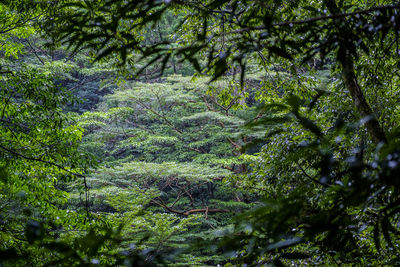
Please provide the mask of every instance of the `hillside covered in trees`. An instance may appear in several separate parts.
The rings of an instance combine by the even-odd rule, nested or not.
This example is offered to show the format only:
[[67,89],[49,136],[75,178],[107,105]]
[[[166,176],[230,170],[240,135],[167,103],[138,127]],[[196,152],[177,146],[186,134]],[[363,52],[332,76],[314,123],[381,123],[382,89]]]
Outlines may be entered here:
[[49,1],[12,0],[0,2],[0,266],[358,266],[396,266],[400,264],[400,82],[399,63],[400,1],[382,1],[317,0],[313,1],[159,0],[63,0]]

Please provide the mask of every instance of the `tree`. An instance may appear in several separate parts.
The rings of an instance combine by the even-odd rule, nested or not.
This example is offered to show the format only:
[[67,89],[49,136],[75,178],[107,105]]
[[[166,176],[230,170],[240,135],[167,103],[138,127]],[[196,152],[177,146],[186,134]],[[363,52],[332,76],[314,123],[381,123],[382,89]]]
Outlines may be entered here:
[[[90,155],[78,149],[82,136],[82,129],[73,123],[71,116],[62,110],[75,99],[59,85],[60,76],[41,65],[29,64],[28,60],[23,60],[27,43],[38,31],[38,22],[45,12],[45,5],[13,1],[11,4],[21,4],[17,10],[5,4],[0,4],[1,29],[0,38],[1,45],[0,52],[2,56],[0,76],[0,191],[1,204],[0,223],[0,264],[25,264],[42,265],[55,261],[64,253],[68,255],[70,262],[82,264],[90,259],[82,257],[77,252],[81,247],[94,247],[85,243],[85,239],[76,238],[73,233],[82,229],[87,230],[91,227],[85,223],[89,212],[84,205],[78,210],[69,210],[64,208],[68,200],[68,194],[63,186],[71,180],[78,182],[83,196],[88,190],[85,176],[89,166],[93,166]],[[96,241],[101,244],[118,235],[104,227],[105,234],[89,232],[87,238],[96,238],[108,235],[105,239]],[[91,253],[96,253],[99,248],[94,248]],[[91,254],[85,250],[86,255]]]
[[[221,231],[225,228],[234,214],[251,207],[250,199],[255,199],[256,194],[248,194],[223,183],[222,180],[241,170],[241,161],[235,157],[243,143],[238,138],[245,111],[231,110],[222,106],[216,99],[207,94],[208,87],[205,79],[199,79],[195,82],[190,82],[191,77],[169,76],[161,83],[123,82],[113,94],[107,95],[96,111],[87,112],[76,118],[77,122],[85,131],[81,148],[86,151],[92,151],[101,161],[101,166],[88,179],[92,201],[91,212],[99,212],[113,224],[125,223],[121,231],[132,244],[151,233],[151,237],[140,245],[144,248],[152,250],[165,256],[178,249],[187,249],[191,241],[200,236],[211,239],[215,231]],[[227,257],[216,255],[208,248],[201,252],[191,251],[183,253],[170,260],[175,265],[200,265],[221,263]],[[73,202],[79,203],[78,196],[75,195]]]
[[[349,239],[355,233],[349,229],[352,220],[342,221],[337,218],[361,218],[366,212],[352,217],[350,210],[358,211],[363,205],[384,210],[393,208],[391,214],[395,217],[379,216],[378,223],[375,229],[376,233],[382,232],[390,245],[389,222],[396,219],[397,203],[390,190],[386,192],[389,203],[370,204],[367,198],[383,192],[368,189],[360,185],[361,176],[368,180],[367,185],[393,188],[393,170],[386,170],[383,155],[394,155],[396,139],[387,140],[387,132],[396,128],[386,124],[389,120],[386,109],[378,106],[372,101],[374,109],[370,105],[372,91],[386,95],[388,85],[397,81],[392,75],[385,75],[390,65],[381,62],[392,62],[399,28],[398,4],[390,1],[380,5],[342,1],[287,2],[279,1],[229,1],[214,0],[206,1],[133,2],[104,2],[94,8],[83,4],[67,4],[66,9],[77,14],[73,18],[61,16],[57,38],[78,48],[83,42],[95,50],[99,59],[115,53],[120,57],[121,64],[129,63],[131,53],[149,61],[145,66],[159,64],[164,68],[173,54],[191,62],[199,73],[210,72],[213,80],[229,73],[233,80],[238,72],[241,86],[246,84],[247,67],[255,60],[259,60],[261,66],[268,68],[280,60],[284,62],[280,65],[293,76],[306,75],[305,71],[317,65],[321,69],[325,60],[333,69],[332,78],[340,78],[343,90],[347,90],[355,107],[350,116],[361,118],[373,143],[382,145],[391,152],[380,152],[377,163],[380,171],[366,171],[371,163],[372,151],[377,147],[368,141],[362,147],[363,153],[336,153],[331,141],[335,134],[326,136],[327,128],[313,123],[302,111],[302,107],[307,100],[307,94],[303,94],[302,99],[292,96],[286,96],[289,106],[278,108],[283,115],[294,117],[302,127],[312,134],[305,139],[316,142],[306,143],[307,161],[313,165],[311,172],[321,178],[315,178],[306,171],[295,174],[317,181],[316,189],[327,188],[333,194],[334,207],[305,204],[322,219],[323,217],[341,221],[339,225],[350,232]],[[288,218],[287,224],[280,224],[282,228],[271,228],[270,237],[277,235],[277,239],[266,247],[272,250],[289,247],[304,239],[282,235],[291,226],[300,227],[296,234],[305,237],[312,233],[306,240],[318,244],[316,233],[322,233],[322,237],[338,237],[342,231],[336,232],[336,228],[320,230],[313,223],[310,231],[295,222],[301,208],[295,203],[305,195],[301,191],[305,183],[275,204],[276,213],[265,207],[250,215],[272,226],[271,216],[259,218],[263,211],[278,218]],[[147,24],[159,21],[166,10],[184,8],[188,14],[183,21],[181,34],[179,38],[180,45],[176,47],[169,42],[161,42],[149,45],[138,40],[138,33]],[[342,183],[350,178],[349,192],[355,192],[357,201],[353,200],[354,195],[340,194],[335,188],[335,182]],[[344,155],[355,158],[362,168],[346,164]],[[283,94],[300,92],[300,86],[285,88]],[[337,133],[343,129],[340,122],[347,123],[339,119],[332,129]],[[271,121],[260,113],[257,125]],[[291,165],[301,152],[296,150],[295,158],[291,157],[287,163]],[[311,96],[322,96],[318,91],[308,91]],[[383,75],[370,80],[370,75],[378,72]],[[95,9],[98,15],[94,17],[89,15]],[[282,207],[288,207],[287,211],[293,213],[284,213]],[[261,242],[256,248],[266,248]],[[335,209],[339,202],[344,207]],[[374,242],[378,247],[379,235]],[[335,241],[330,246],[327,240],[327,247],[334,247]],[[263,227],[255,232],[266,231]],[[339,167],[337,171],[328,166]],[[368,60],[369,64],[363,64],[363,60]],[[345,151],[355,146],[349,145]],[[312,103],[318,103],[318,97]],[[145,19],[142,14],[149,14]],[[346,198],[349,202],[342,202]],[[309,156],[317,158],[312,160]],[[339,160],[334,159],[339,155]]]
[[[97,1],[95,6],[91,1],[61,1],[43,27],[55,42],[64,42],[75,50],[84,47],[92,50],[99,61],[117,57],[116,65],[125,67],[139,74],[151,66],[163,72],[173,59],[190,62],[199,75],[209,74],[212,82],[222,78],[231,80],[231,85],[219,96],[245,96],[251,87],[255,87],[255,99],[263,104],[253,122],[249,124],[250,129],[266,130],[267,134],[257,142],[264,144],[262,152],[253,156],[243,156],[255,160],[248,179],[244,179],[243,186],[252,185],[265,191],[265,201],[256,209],[239,217],[236,229],[222,244],[225,251],[231,249],[239,256],[239,261],[252,264],[273,262],[277,265],[294,258],[315,261],[320,257],[338,263],[363,263],[366,255],[378,255],[367,259],[375,264],[397,264],[396,244],[398,229],[397,225],[399,208],[397,175],[399,171],[398,119],[398,73],[391,71],[397,64],[398,50],[397,46],[400,20],[398,2],[382,1],[379,6],[375,3],[327,0],[323,1],[239,1],[227,0],[187,1],[174,0],[170,1]],[[153,42],[143,39],[144,31],[162,21],[171,11],[182,12],[182,20],[174,31],[175,37]],[[261,88],[254,86],[249,74],[252,69],[264,72],[264,77],[276,72],[275,77],[263,79]],[[318,79],[329,68],[331,73]],[[316,251],[319,255],[310,258],[312,251]],[[355,108],[348,108],[348,102]]]
[[[241,69],[241,78],[242,84],[245,76],[247,58],[258,53],[264,60],[276,56],[290,59],[299,58],[304,63],[319,52],[322,61],[327,55],[336,54],[336,59],[342,70],[342,79],[353,100],[356,108],[361,117],[370,117],[366,126],[374,142],[385,142],[384,132],[366,99],[355,74],[354,60],[362,53],[369,53],[369,49],[377,49],[377,44],[369,40],[380,35],[380,49],[386,49],[398,30],[397,15],[398,5],[392,4],[377,6],[370,6],[366,4],[350,5],[343,1],[338,4],[334,1],[316,1],[313,6],[299,2],[286,4],[280,1],[258,2],[217,1],[200,2],[192,1],[186,2],[172,1],[167,4],[160,2],[121,2],[111,3],[105,2],[97,7],[81,4],[68,3],[66,7],[76,15],[72,17],[61,17],[59,25],[64,25],[58,32],[59,39],[78,47],[90,40],[90,46],[98,52],[98,59],[117,52],[122,62],[126,62],[129,52],[137,53],[144,58],[152,58],[149,64],[161,63],[165,67],[171,55],[176,54],[192,62],[199,72],[205,67],[213,71],[213,77],[217,78],[227,72],[231,66],[238,65]],[[182,8],[189,9],[190,16],[185,17],[185,32],[181,38],[182,45],[176,48],[171,45],[171,41],[164,41],[149,45],[141,42],[138,34],[147,23],[157,22],[169,8]],[[206,65],[202,67],[197,55],[207,55]],[[93,18],[88,14],[95,7],[100,15]],[[137,21],[129,26],[125,25],[126,20]],[[144,13],[152,15],[145,19],[141,18]],[[111,20],[107,22],[106,18],[118,14]],[[115,35],[121,35],[122,39],[116,40]],[[97,24],[92,22],[99,20]]]

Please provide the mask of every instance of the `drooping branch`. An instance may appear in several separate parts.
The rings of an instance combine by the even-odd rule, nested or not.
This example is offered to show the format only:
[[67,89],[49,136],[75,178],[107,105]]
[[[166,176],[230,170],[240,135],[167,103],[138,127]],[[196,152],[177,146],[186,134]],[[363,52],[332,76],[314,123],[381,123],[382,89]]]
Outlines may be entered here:
[[377,11],[387,10],[394,9],[398,9],[400,8],[400,4],[396,4],[392,5],[386,5],[378,6],[363,10],[360,10],[348,13],[342,13],[316,17],[302,20],[294,21],[290,21],[280,22],[272,25],[275,26],[289,26],[297,24],[301,24],[312,23],[317,21],[321,21],[331,19],[339,19],[352,16],[368,14]]
[[239,33],[251,31],[256,30],[265,30],[272,26],[277,26],[275,27],[283,26],[287,26],[291,27],[294,25],[308,24],[320,21],[330,20],[334,20],[343,19],[348,17],[367,14],[378,11],[394,9],[400,9],[400,4],[396,4],[392,5],[385,5],[373,7],[368,9],[362,10],[346,13],[337,13],[329,15],[323,16],[314,17],[306,19],[300,20],[296,20],[277,22],[271,25],[265,26],[243,27],[237,30],[229,32],[232,33]]
[[2,149],[13,155],[30,161],[34,161],[44,163],[49,165],[54,166],[60,169],[73,175],[78,177],[85,178],[85,175],[78,173],[72,171],[57,163],[39,158],[26,156],[13,150],[1,145],[0,144],[0,149]]

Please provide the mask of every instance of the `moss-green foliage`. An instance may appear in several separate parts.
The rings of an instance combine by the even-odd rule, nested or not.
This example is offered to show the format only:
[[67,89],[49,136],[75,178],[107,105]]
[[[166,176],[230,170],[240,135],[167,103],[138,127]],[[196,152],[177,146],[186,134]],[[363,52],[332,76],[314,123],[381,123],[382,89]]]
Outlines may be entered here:
[[[0,264],[46,266],[60,265],[145,266],[163,264],[178,266],[225,264],[229,266],[338,265],[399,266],[399,171],[400,166],[398,42],[400,5],[390,1],[349,1],[245,1],[227,0],[187,1],[83,1],[79,0],[51,1],[13,0],[0,3],[0,113]],[[97,155],[100,167],[95,167],[87,151]],[[78,103],[71,95],[87,98],[88,102]],[[165,76],[161,74],[191,74],[195,77]],[[254,199],[252,193],[264,195],[262,199]],[[233,214],[243,211],[234,220],[230,224]],[[117,73],[126,75],[113,81]]]
[[210,167],[193,163],[177,163],[173,162],[155,163],[139,162],[133,161],[109,168],[101,168],[97,169],[98,175],[94,175],[90,180],[93,181],[94,186],[98,186],[103,184],[118,185],[122,187],[134,184],[145,185],[157,183],[164,180],[174,179],[191,182],[211,182],[215,179],[227,176],[231,174],[228,170],[214,167]]
[[[96,111],[84,113],[76,118],[77,124],[85,129],[84,140],[81,149],[97,154],[103,167],[97,168],[88,180],[92,193],[93,211],[105,212],[104,216],[117,223],[124,223],[130,225],[122,231],[132,238],[131,242],[138,242],[138,232],[143,237],[146,233],[152,235],[143,245],[148,248],[155,248],[162,251],[169,248],[186,248],[192,239],[204,235],[213,235],[213,231],[227,224],[234,213],[250,206],[243,201],[246,197],[248,202],[250,196],[222,184],[221,180],[230,175],[242,163],[233,156],[239,152],[244,140],[238,139],[244,120],[244,112],[224,107],[219,98],[208,95],[209,88],[202,77],[193,83],[189,77],[169,76],[161,83],[123,82],[114,93],[106,96],[105,101],[99,104]],[[222,257],[211,258],[210,252],[190,254],[173,260],[174,264],[186,265],[191,257],[190,263],[217,263]],[[137,208],[134,203],[138,203],[143,210]]]
[[168,78],[164,84],[125,84],[113,94],[106,97],[106,101],[99,106],[99,111],[82,114],[78,124],[85,128],[88,133],[85,138],[90,139],[94,149],[99,146],[99,140],[107,147],[107,161],[112,161],[113,157],[120,159],[123,155],[140,160],[157,162],[172,161],[192,161],[207,155],[211,158],[224,158],[232,156],[231,144],[227,142],[227,138],[233,138],[233,134],[244,121],[234,113],[226,115],[222,114],[216,109],[209,110],[202,98],[210,98],[205,94],[206,87],[204,83],[199,86],[189,83],[188,79],[179,82],[180,77]]

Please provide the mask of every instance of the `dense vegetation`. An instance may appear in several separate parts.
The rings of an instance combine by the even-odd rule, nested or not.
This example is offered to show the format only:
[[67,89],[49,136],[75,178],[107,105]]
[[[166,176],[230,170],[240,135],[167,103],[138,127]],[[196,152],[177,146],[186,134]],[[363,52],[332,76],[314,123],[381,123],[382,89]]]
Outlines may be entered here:
[[326,265],[399,266],[400,200],[400,114],[399,63],[400,3],[396,1],[256,1],[215,0],[199,1],[135,1],[81,0],[37,1],[1,1],[0,10],[0,266],[247,266]]

